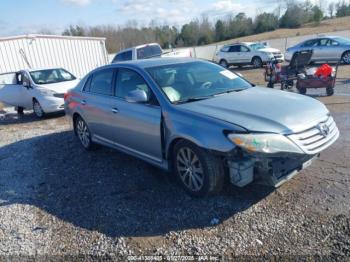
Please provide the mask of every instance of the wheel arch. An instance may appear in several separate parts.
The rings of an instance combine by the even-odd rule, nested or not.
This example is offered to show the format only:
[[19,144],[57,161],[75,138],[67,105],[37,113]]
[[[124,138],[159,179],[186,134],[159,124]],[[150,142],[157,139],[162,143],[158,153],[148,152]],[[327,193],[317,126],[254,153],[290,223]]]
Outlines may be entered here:
[[260,55],[254,55],[251,60],[251,63],[253,63],[254,59],[257,58],[261,60],[262,63],[263,61],[263,60]]
[[178,137],[174,137],[168,144],[166,148],[166,160],[168,161],[169,165],[169,169],[172,170],[173,168],[173,163],[172,159],[174,152],[175,145],[181,141],[187,141],[194,144],[195,145],[201,148],[204,148],[196,141],[192,141],[194,140],[184,137],[180,136]]

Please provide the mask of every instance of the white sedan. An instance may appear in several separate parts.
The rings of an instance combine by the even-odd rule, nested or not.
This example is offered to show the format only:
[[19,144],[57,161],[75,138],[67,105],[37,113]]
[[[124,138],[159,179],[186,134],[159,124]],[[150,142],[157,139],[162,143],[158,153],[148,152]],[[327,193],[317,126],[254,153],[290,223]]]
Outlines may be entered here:
[[23,109],[32,109],[37,117],[42,118],[45,114],[64,110],[64,94],[70,89],[75,87],[79,81],[73,74],[62,68],[50,68],[52,69],[29,70],[23,70],[13,73],[5,74],[0,77],[0,102],[17,107],[18,113],[23,113]]

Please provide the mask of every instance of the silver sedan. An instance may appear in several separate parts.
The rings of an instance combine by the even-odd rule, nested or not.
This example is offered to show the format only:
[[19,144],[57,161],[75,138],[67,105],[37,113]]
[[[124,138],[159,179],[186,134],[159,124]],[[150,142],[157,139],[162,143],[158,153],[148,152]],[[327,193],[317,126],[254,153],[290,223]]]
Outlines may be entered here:
[[309,50],[313,50],[313,55],[310,62],[337,62],[341,60],[346,64],[350,64],[350,39],[345,38],[337,36],[323,36],[325,37],[320,37],[312,39],[307,40],[287,49],[286,51],[285,58],[286,61],[290,61],[293,55],[296,51]]
[[339,132],[333,119],[324,105],[315,99],[297,94],[256,87],[236,74],[213,63],[192,59],[162,58],[112,64],[92,71],[73,89],[65,95],[65,108],[82,146],[87,149],[92,149],[97,144],[108,146],[142,159],[165,170],[174,171],[184,187],[190,194],[200,196],[219,192],[228,176],[232,184],[242,187],[258,179],[264,179],[274,186],[278,186],[288,180],[310,164],[314,157],[332,144],[339,137]]

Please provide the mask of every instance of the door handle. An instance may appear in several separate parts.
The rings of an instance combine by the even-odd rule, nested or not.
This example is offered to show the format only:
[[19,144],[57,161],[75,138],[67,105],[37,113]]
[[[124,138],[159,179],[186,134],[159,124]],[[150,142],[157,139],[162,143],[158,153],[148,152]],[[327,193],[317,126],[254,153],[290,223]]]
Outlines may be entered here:
[[120,111],[116,108],[112,108],[112,112],[116,114],[117,113]]
[[84,100],[82,100],[81,103],[82,105],[86,105],[86,101]]

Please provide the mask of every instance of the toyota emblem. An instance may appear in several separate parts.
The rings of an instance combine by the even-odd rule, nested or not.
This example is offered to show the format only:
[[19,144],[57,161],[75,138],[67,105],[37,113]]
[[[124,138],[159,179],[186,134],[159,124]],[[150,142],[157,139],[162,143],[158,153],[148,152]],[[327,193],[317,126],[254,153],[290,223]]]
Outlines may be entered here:
[[319,124],[318,127],[317,127],[320,132],[321,135],[325,137],[329,134],[329,130],[330,131],[328,126],[325,124]]

